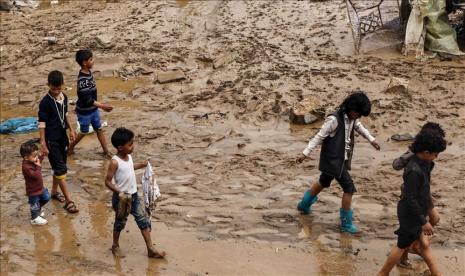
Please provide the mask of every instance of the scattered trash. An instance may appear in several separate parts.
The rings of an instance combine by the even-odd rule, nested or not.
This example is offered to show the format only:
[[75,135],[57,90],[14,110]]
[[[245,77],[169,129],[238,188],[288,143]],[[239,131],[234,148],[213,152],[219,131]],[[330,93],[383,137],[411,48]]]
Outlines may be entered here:
[[410,133],[407,133],[403,134],[396,134],[391,136],[391,139],[395,141],[409,141],[414,140],[415,137],[411,134]]
[[48,36],[50,37],[45,37],[44,40],[47,41],[48,44],[51,45],[56,44],[57,42],[57,38],[53,36]]
[[[76,122],[76,131],[77,133],[81,133],[80,128],[80,126],[79,122]],[[94,132],[94,130],[91,124],[89,127],[89,131],[86,133],[84,134],[90,134]],[[103,127],[101,128],[108,126],[108,124],[105,120],[104,122],[102,122],[101,126]]]

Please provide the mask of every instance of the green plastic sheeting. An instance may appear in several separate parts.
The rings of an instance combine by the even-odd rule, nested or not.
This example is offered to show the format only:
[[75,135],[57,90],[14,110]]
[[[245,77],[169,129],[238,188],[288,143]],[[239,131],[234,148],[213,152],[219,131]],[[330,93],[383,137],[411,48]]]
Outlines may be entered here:
[[457,36],[454,30],[451,26],[446,11],[446,5],[445,0],[420,0],[419,3],[421,15],[423,16],[426,29],[425,48],[431,51],[451,54],[456,55],[465,55],[465,53],[461,52],[457,43]]

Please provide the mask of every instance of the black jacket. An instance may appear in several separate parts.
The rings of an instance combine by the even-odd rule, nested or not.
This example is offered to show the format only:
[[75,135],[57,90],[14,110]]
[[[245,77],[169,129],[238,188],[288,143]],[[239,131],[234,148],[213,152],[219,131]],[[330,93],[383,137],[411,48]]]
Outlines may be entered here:
[[426,216],[433,207],[433,204],[431,199],[430,184],[431,172],[434,167],[434,162],[429,162],[421,159],[414,155],[409,162],[404,170],[403,178],[404,182],[402,186],[401,198],[398,205],[400,216],[409,217],[413,220],[417,221],[423,226],[426,222]]
[[[319,170],[329,175],[336,177],[340,177],[344,166],[345,158],[345,131],[344,114],[342,110],[340,110],[329,116],[336,116],[338,124],[334,138],[329,136],[324,139],[321,149],[320,155]],[[348,153],[348,159],[346,165],[348,170],[350,170],[351,164],[352,155],[354,144],[354,128],[352,128],[351,134],[351,142],[350,147],[351,149]]]

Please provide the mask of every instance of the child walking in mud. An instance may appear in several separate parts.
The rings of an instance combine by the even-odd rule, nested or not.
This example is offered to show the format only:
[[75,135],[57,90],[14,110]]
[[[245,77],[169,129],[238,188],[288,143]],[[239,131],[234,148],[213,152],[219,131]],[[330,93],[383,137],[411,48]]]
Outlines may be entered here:
[[96,82],[92,73],[91,70],[94,64],[92,51],[88,50],[78,50],[75,59],[81,68],[78,75],[77,86],[77,91],[78,99],[76,105],[76,111],[77,117],[80,127],[80,132],[77,136],[75,141],[70,145],[69,154],[73,154],[75,146],[80,142],[85,135],[89,134],[89,127],[92,126],[96,133],[103,150],[103,154],[107,157],[111,157],[110,153],[109,153],[106,139],[104,135],[100,118],[99,108],[109,113],[113,108],[111,105],[103,103],[97,101],[97,91]]
[[358,119],[362,116],[368,116],[371,111],[371,104],[368,98],[364,92],[358,91],[348,96],[339,107],[339,110],[327,117],[321,129],[309,142],[302,154],[297,158],[296,163],[302,163],[318,145],[322,144],[320,156],[319,167],[321,174],[318,182],[314,183],[311,188],[304,193],[302,200],[298,203],[297,208],[302,214],[309,214],[311,211],[311,205],[317,201],[317,195],[325,188],[329,187],[333,179],[336,179],[343,190],[342,201],[340,211],[341,231],[352,233],[357,233],[358,229],[353,223],[353,212],[351,208],[352,196],[357,190],[348,171],[350,167],[354,145],[354,131],[356,131],[369,141],[374,148],[380,151],[380,147],[374,138]]
[[[70,213],[76,213],[79,211],[73,201],[71,200],[66,181],[67,167],[67,152],[69,141],[73,142],[75,138],[75,132],[70,123],[68,112],[68,97],[62,92],[64,84],[63,74],[59,71],[51,71],[48,76],[48,80],[49,92],[40,100],[38,116],[41,150],[43,155],[47,155],[53,171],[53,182],[51,192],[51,198],[65,203],[64,209]],[[58,185],[63,194],[57,191]],[[66,130],[69,129],[69,140]]]
[[[111,140],[112,145],[117,149],[117,154],[113,156],[106,175],[105,184],[113,193],[112,200],[112,206],[115,211],[115,220],[113,230],[113,244],[111,250],[115,256],[123,256],[120,249],[119,242],[120,233],[125,227],[129,213],[133,215],[138,226],[145,241],[149,258],[164,258],[165,252],[158,252],[153,248],[150,234],[151,230],[151,225],[150,220],[145,211],[137,192],[137,186],[135,170],[147,167],[148,161],[141,163],[133,163],[131,155],[134,149],[134,133],[130,130],[122,127],[116,129],[112,135]],[[114,185],[112,181],[114,178]]]
[[397,213],[399,221],[399,228],[395,232],[398,236],[397,245],[393,247],[392,251],[378,275],[383,276],[388,275],[392,269],[400,260],[405,252],[412,248],[419,248],[418,252],[425,261],[432,275],[435,276],[442,275],[439,270],[426,236],[431,236],[433,233],[433,226],[428,222],[426,218],[433,205],[431,198],[430,186],[431,172],[434,167],[434,161],[439,156],[437,155],[446,149],[446,142],[442,136],[436,132],[432,131],[422,131],[416,137],[411,147],[411,149],[414,154],[408,162],[404,170],[403,177],[404,181],[401,190],[401,196],[397,206]]
[[[410,147],[407,152],[402,155],[394,160],[392,165],[395,170],[399,170],[404,169],[415,154],[412,151]],[[436,133],[445,139],[445,132],[439,124],[431,122],[428,122],[421,127],[420,133],[425,132],[431,132]],[[429,211],[427,216],[430,224],[434,227],[439,223],[440,219],[439,213],[433,205]],[[406,250],[402,256],[399,265],[403,267],[410,267],[411,265],[408,259],[409,250]],[[412,248],[413,252],[417,253],[419,252],[419,248]]]
[[21,145],[20,150],[21,157],[23,158],[22,165],[22,172],[25,180],[26,192],[30,206],[31,218],[31,225],[44,225],[48,223],[42,210],[42,208],[50,199],[48,189],[44,188],[41,170],[41,163],[45,155],[40,155],[38,146],[32,141],[27,141]]

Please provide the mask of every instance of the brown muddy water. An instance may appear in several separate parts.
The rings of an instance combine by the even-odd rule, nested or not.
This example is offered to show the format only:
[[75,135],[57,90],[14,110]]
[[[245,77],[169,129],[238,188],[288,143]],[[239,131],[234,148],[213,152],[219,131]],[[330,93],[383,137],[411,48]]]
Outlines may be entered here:
[[[56,202],[47,203],[45,210],[49,225],[33,228],[29,222],[29,212],[20,165],[19,147],[21,143],[39,135],[35,133],[0,137],[0,271],[2,275],[52,275],[56,274],[93,275],[375,275],[396,240],[396,204],[399,198],[402,174],[391,169],[392,160],[407,149],[409,143],[390,140],[393,134],[417,131],[425,121],[437,121],[446,129],[449,146],[438,158],[433,174],[432,191],[442,219],[431,242],[442,272],[446,275],[465,275],[464,165],[465,89],[465,63],[461,60],[431,60],[424,63],[402,57],[396,50],[397,40],[394,30],[386,30],[366,38],[362,54],[354,56],[344,5],[339,1],[284,1],[272,4],[267,1],[125,1],[112,1],[60,1],[54,7],[16,13],[2,13],[1,35],[1,119],[36,115],[38,100],[46,93],[45,79],[50,70],[58,69],[64,72],[66,91],[70,99],[76,99],[75,84],[78,68],[73,56],[78,48],[91,48],[94,53],[99,99],[116,106],[111,113],[101,112],[102,120],[109,123],[104,132],[108,139],[115,127],[126,126],[136,133],[135,160],[151,159],[163,196],[152,219],[155,248],[167,251],[167,260],[148,260],[139,230],[131,217],[121,237],[121,245],[125,258],[114,258],[110,252],[113,215],[110,205],[110,194],[103,182],[108,164],[94,135],[86,136],[69,160],[68,183],[80,212],[71,216]],[[311,215],[302,216],[294,209],[303,192],[318,178],[318,150],[304,164],[296,165],[294,161],[323,122],[302,126],[288,124],[288,108],[302,97],[317,97],[329,114],[349,92],[357,88],[363,88],[373,102],[373,113],[362,121],[382,145],[379,153],[358,136],[352,174],[358,190],[353,203],[356,222],[363,234],[355,236],[339,233],[339,211],[341,190],[336,183],[322,193]],[[183,81],[164,84],[155,82],[157,71],[182,70],[187,77]],[[427,275],[425,263],[411,254],[413,269],[395,268],[392,275]],[[407,91],[384,92],[392,77],[406,78],[409,83]],[[103,50],[95,41],[95,35],[110,34],[115,47]],[[51,189],[50,165],[46,159],[43,170],[45,185]],[[232,62],[213,69],[213,59],[227,55]],[[57,45],[47,45],[42,38],[51,35],[58,37]],[[34,100],[18,103],[23,95],[32,96]],[[396,14],[390,2],[388,16]]]

